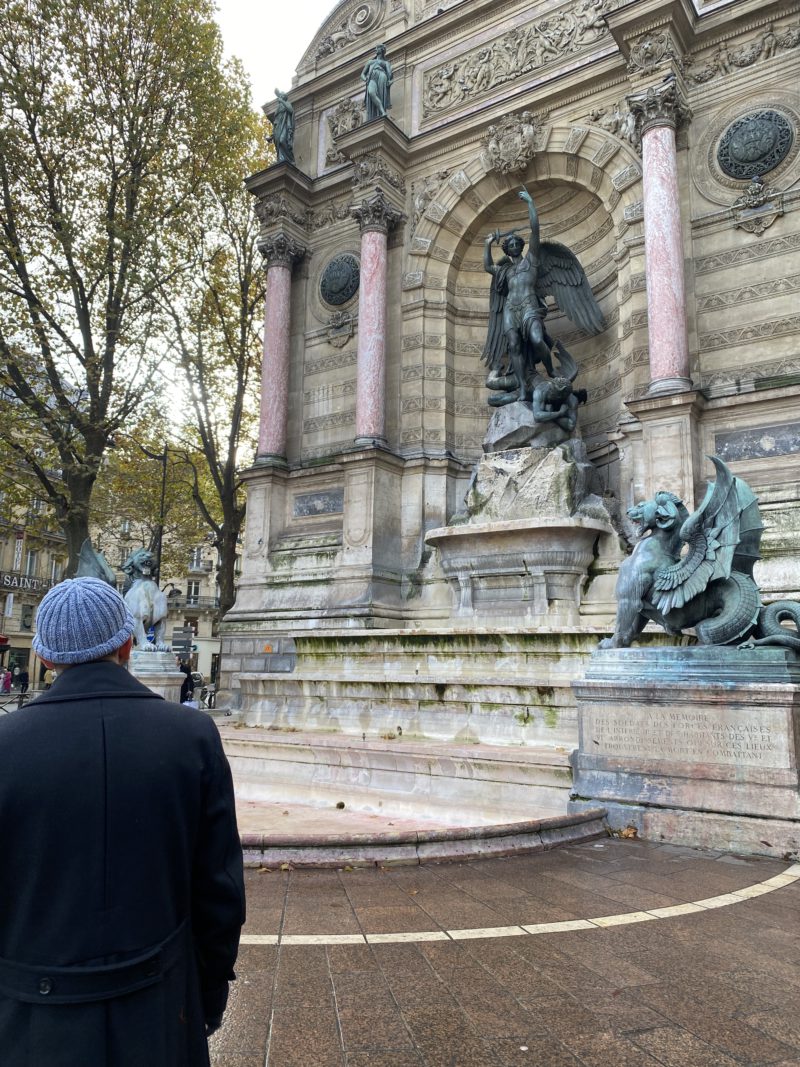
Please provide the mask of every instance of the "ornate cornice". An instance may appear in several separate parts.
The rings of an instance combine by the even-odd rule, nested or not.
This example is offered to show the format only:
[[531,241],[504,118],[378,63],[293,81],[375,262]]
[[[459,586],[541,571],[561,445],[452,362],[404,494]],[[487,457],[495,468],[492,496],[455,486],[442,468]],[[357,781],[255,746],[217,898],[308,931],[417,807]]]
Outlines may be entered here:
[[386,234],[400,223],[405,220],[405,215],[388,201],[382,190],[379,187],[371,198],[362,200],[360,204],[352,205],[349,212],[357,220],[362,234],[373,231],[380,232]]
[[645,134],[648,130],[657,126],[668,126],[676,129],[690,121],[692,114],[674,80],[669,80],[627,96],[627,104],[636,120],[636,130],[640,136]]
[[274,266],[282,266],[291,269],[311,252],[308,248],[287,234],[281,231],[261,238],[258,243],[258,249],[264,257],[268,269]]

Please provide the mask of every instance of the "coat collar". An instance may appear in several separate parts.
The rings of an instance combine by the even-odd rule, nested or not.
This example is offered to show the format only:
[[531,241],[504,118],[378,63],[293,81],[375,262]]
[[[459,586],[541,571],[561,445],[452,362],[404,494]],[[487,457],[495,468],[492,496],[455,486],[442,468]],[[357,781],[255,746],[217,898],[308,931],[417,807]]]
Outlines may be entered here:
[[160,700],[165,699],[140,682],[125,668],[118,664],[105,660],[73,666],[59,674],[51,688],[24,707],[29,707],[42,704],[99,697],[120,698],[148,698]]

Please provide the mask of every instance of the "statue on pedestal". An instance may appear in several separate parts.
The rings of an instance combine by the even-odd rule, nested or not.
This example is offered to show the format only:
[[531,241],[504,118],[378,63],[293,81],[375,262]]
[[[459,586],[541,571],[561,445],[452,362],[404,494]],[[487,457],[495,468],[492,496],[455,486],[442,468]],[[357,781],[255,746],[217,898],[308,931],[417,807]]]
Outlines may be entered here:
[[377,46],[374,58],[367,61],[361,74],[361,79],[365,84],[365,100],[366,118],[367,122],[380,117],[385,117],[391,108],[391,101],[390,92],[393,81],[393,71],[390,63],[386,58],[386,46],[382,44]]
[[277,106],[273,114],[268,116],[272,124],[272,136],[267,139],[269,143],[273,143],[276,150],[276,163],[288,162],[293,165],[295,164],[293,149],[295,127],[294,110],[287,94],[275,89]]
[[709,484],[705,499],[691,516],[679,497],[664,491],[628,510],[628,517],[640,527],[641,537],[632,554],[620,566],[616,592],[618,607],[614,635],[600,643],[601,648],[628,647],[651,620],[673,635],[692,627],[702,645],[780,645],[800,652],[800,634],[793,634],[781,625],[788,618],[800,629],[800,603],[782,600],[763,607],[753,573],[763,529],[757,499],[748,485],[733,474],[720,458],[711,456],[719,477]]
[[[494,406],[532,400],[535,387],[535,367],[541,363],[550,378],[554,377],[552,358],[554,343],[544,329],[544,319],[547,313],[545,297],[551,294],[571,321],[589,334],[598,334],[604,327],[603,317],[582,267],[574,253],[559,243],[540,240],[538,213],[531,195],[524,187],[518,196],[527,203],[531,233],[526,254],[524,240],[517,229],[502,234],[497,230],[487,236],[484,246],[484,269],[493,276],[490,294],[490,322],[482,359],[489,369],[486,386],[496,394],[488,401]],[[561,376],[574,380],[578,367],[563,347],[559,345],[557,352],[561,365]],[[492,245],[501,242],[505,256],[495,263],[492,254]]]
[[[134,637],[138,649],[161,651],[170,651],[171,646],[165,642],[165,638],[168,610],[167,598],[157,583],[151,576],[155,563],[155,558],[148,549],[140,548],[131,554],[122,567],[128,578],[124,595],[125,602],[135,621]],[[154,639],[151,643],[146,636],[146,629],[152,626],[154,630]]]

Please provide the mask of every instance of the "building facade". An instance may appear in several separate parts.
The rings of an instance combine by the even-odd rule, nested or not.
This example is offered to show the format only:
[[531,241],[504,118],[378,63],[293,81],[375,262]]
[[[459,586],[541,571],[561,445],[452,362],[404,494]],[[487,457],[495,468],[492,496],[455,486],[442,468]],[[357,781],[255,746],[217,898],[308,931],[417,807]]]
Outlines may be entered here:
[[[447,625],[454,600],[424,536],[447,525],[462,503],[491,416],[481,356],[487,332],[490,280],[482,265],[485,235],[527,225],[520,186],[532,192],[543,220],[543,238],[558,240],[578,253],[605,320],[604,332],[589,338],[552,306],[546,326],[575,356],[588,400],[580,413],[580,430],[615,515],[662,487],[680,495],[691,510],[703,495],[711,454],[719,455],[757,491],[767,526],[757,576],[767,599],[800,594],[800,423],[798,419],[800,316],[800,7],[782,0],[570,0],[342,0],[309,44],[289,95],[295,114],[294,166],[283,162],[250,177],[268,280],[259,450],[248,480],[248,522],[237,602],[224,623],[224,685],[235,691],[237,672],[267,670],[280,640],[319,627],[398,628]],[[393,69],[388,116],[366,121],[362,72],[381,43]]]

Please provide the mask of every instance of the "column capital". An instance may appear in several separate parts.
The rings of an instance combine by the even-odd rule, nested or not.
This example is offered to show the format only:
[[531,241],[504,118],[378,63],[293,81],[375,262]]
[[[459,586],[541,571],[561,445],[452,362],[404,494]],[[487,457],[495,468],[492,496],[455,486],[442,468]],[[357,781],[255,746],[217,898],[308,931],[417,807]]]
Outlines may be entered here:
[[264,257],[268,269],[274,266],[287,266],[290,270],[308,254],[310,250],[304,245],[286,233],[281,231],[259,239],[258,249]]
[[643,135],[651,128],[658,126],[666,126],[676,129],[690,121],[692,116],[692,112],[676,82],[671,79],[629,95],[625,98],[636,121],[638,132]]
[[378,187],[373,196],[351,206],[350,213],[358,222],[362,235],[371,231],[375,231],[386,234],[401,222],[405,220],[405,215],[387,199],[382,189]]

